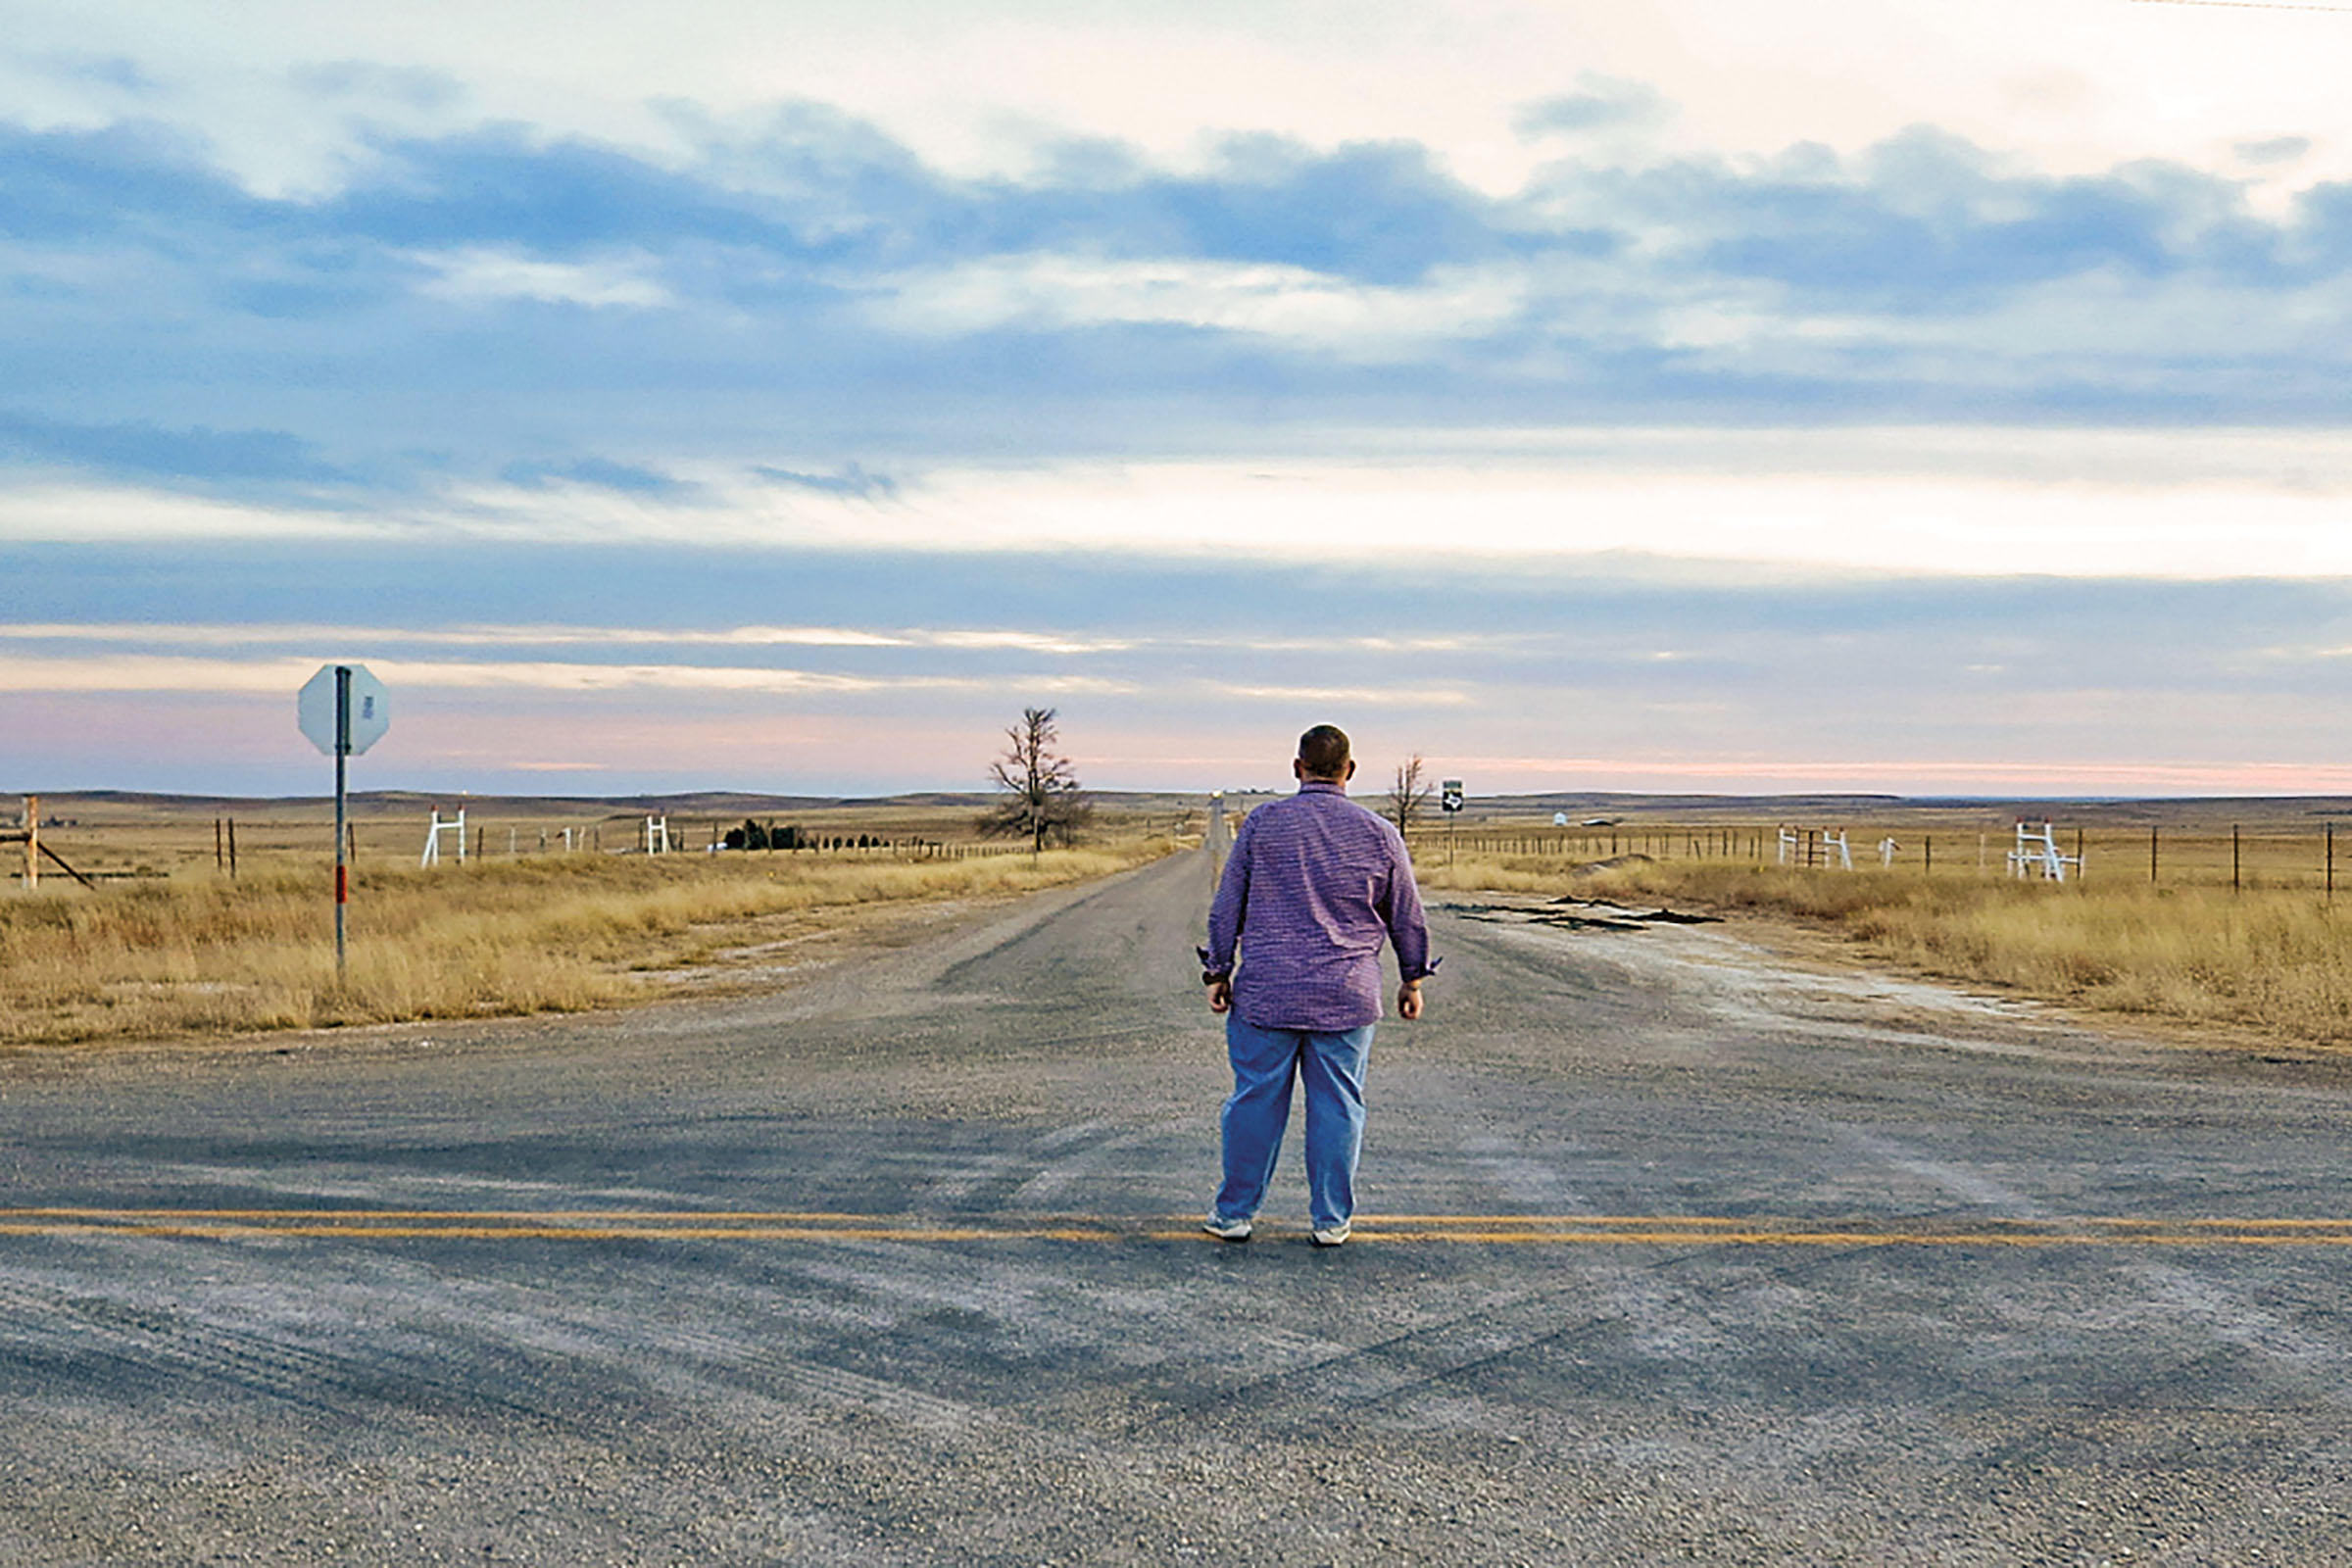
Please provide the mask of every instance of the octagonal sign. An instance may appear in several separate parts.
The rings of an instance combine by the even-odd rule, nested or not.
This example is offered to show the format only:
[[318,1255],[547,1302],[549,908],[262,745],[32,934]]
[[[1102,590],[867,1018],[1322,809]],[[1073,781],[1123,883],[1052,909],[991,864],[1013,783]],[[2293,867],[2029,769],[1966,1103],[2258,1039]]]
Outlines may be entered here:
[[336,751],[336,673],[339,667],[350,670],[349,754],[363,754],[389,730],[388,693],[382,683],[362,664],[324,664],[298,693],[298,723],[303,734],[322,753],[332,756]]

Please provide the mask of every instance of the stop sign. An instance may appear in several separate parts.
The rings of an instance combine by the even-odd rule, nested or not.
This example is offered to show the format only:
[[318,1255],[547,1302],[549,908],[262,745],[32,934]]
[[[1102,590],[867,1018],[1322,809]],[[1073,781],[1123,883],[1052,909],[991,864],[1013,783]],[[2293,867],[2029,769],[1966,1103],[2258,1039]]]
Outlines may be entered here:
[[348,752],[353,755],[362,754],[386,733],[389,726],[388,695],[382,683],[365,667],[357,663],[348,665],[324,664],[298,693],[298,723],[302,733],[322,753],[332,756],[337,751],[336,678],[338,669],[348,669],[350,678]]

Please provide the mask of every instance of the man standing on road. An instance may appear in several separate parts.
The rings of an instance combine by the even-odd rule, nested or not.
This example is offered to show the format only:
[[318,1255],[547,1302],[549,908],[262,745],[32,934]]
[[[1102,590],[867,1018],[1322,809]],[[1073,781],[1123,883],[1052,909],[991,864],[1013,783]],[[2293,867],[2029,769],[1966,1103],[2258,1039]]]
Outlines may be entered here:
[[1305,1152],[1313,1242],[1335,1247],[1348,1239],[1364,1116],[1363,1076],[1381,1003],[1380,950],[1384,935],[1396,948],[1401,978],[1396,1009],[1406,1021],[1421,1016],[1421,983],[1438,966],[1429,956],[1424,915],[1405,844],[1393,824],[1347,800],[1345,788],[1356,769],[1346,733],[1320,724],[1301,735],[1294,766],[1298,792],[1251,811],[1236,835],[1210,913],[1207,946],[1200,950],[1210,1009],[1225,1016],[1235,1087],[1222,1110],[1223,1181],[1204,1230],[1224,1241],[1246,1241],[1275,1166],[1297,1078],[1305,1085]]

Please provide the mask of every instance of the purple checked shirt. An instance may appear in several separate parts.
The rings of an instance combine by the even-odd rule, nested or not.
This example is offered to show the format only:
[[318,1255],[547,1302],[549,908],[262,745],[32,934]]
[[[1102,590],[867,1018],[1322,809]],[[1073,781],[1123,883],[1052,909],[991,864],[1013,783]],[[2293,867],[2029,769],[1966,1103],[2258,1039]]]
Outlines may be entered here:
[[1257,808],[1241,823],[1210,911],[1207,946],[1199,950],[1206,974],[1233,976],[1236,1007],[1244,1021],[1257,1028],[1338,1033],[1375,1022],[1383,1015],[1379,952],[1384,935],[1396,946],[1402,980],[1420,979],[1432,973],[1424,914],[1406,847],[1393,824],[1348,801],[1340,784],[1308,779],[1294,796]]

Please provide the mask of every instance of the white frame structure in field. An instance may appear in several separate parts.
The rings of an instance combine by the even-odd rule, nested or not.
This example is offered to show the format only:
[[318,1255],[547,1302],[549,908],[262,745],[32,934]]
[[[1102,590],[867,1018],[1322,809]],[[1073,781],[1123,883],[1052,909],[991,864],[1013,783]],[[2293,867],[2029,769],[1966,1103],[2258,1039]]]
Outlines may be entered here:
[[1846,830],[1796,830],[1784,826],[1779,831],[1778,864],[1829,868],[1834,860],[1838,868],[1849,871],[1854,869]]
[[2038,872],[2045,880],[2063,883],[2068,880],[2068,866],[2074,867],[2077,875],[2081,874],[2083,862],[2082,855],[2068,856],[2062,853],[2057,843],[2053,824],[2048,819],[2034,825],[2022,820],[2016,823],[2017,844],[2007,857],[2011,876],[2026,879]]
[[443,833],[455,833],[457,846],[456,859],[463,864],[466,858],[466,812],[462,808],[453,819],[443,819],[436,808],[432,809],[427,841],[420,862],[420,867],[429,868],[441,862],[440,841]]

